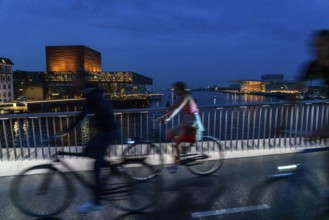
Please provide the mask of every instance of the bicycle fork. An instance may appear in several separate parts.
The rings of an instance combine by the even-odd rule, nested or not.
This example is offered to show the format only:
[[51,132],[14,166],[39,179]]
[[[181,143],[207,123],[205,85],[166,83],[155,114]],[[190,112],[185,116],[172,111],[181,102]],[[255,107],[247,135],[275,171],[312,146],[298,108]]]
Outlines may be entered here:
[[39,188],[36,193],[38,196],[43,195],[46,193],[47,193],[48,190],[53,178],[53,174],[57,172],[57,170],[52,166],[54,165],[44,165],[44,168],[50,169],[48,170],[52,172],[49,172],[43,175],[43,179],[40,184]]

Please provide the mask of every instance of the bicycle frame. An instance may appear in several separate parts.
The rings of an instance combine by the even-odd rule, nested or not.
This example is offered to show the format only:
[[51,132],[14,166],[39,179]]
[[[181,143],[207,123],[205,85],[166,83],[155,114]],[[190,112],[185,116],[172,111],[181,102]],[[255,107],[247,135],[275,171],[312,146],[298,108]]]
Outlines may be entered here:
[[[74,156],[82,157],[85,156],[81,153],[74,153],[58,151],[58,155],[56,155],[54,159],[52,164],[50,164],[50,168],[54,166],[54,164],[60,163],[63,167],[67,169],[70,174],[74,174],[73,175],[77,181],[78,180],[81,184],[87,188],[92,188],[93,186],[93,184],[87,180],[83,176],[78,174],[78,172],[75,172],[73,168],[66,162],[65,162],[64,158],[60,157],[61,156],[67,155]],[[60,172],[64,172],[66,171],[60,170]]]

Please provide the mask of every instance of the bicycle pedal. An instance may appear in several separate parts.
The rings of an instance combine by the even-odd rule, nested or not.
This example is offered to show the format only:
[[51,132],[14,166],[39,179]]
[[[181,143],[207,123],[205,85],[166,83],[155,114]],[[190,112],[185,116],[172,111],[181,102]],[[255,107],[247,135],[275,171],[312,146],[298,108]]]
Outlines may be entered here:
[[202,155],[206,158],[204,159],[208,159],[211,158],[211,155],[204,155],[206,154]]
[[184,165],[191,162],[195,161],[195,159],[193,158],[185,158],[187,159],[182,159],[178,161],[179,164]]

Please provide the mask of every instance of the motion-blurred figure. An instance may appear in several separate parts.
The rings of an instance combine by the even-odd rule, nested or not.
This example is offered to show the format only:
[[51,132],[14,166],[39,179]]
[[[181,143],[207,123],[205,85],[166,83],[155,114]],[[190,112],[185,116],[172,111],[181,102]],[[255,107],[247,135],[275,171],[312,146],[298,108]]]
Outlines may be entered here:
[[[301,72],[300,80],[304,82],[310,80],[322,80],[327,87],[327,97],[329,97],[329,30],[318,30],[313,33],[312,38],[312,46],[315,58],[306,64]],[[313,132],[310,136],[310,138],[329,138],[329,124],[325,124],[324,127],[317,130]],[[326,158],[326,162],[327,170],[326,176],[327,184],[328,188],[326,198],[329,203],[329,158]]]
[[[304,66],[299,77],[300,81],[304,82],[310,80],[321,80],[327,87],[327,97],[329,97],[329,30],[320,30],[313,33],[312,40],[312,46],[315,57],[314,59],[307,63]],[[329,125],[326,125],[325,128],[320,129],[315,131],[314,135],[318,137],[329,137],[329,133],[328,131]]]
[[104,156],[108,147],[118,136],[117,126],[114,118],[112,102],[108,101],[104,95],[101,89],[94,85],[89,83],[87,79],[87,73],[83,71],[78,71],[72,83],[73,83],[74,88],[77,92],[81,92],[86,99],[82,112],[77,116],[77,120],[70,126],[64,134],[69,132],[75,128],[88,114],[94,114],[96,134],[88,142],[84,150],[85,156],[95,159],[93,170],[95,187],[94,185],[93,197],[92,201],[85,203],[78,208],[79,212],[99,211],[105,207],[100,204],[100,197],[102,186],[100,179],[100,174],[102,166],[105,164]]
[[[205,131],[199,115],[199,110],[197,105],[193,97],[187,91],[185,83],[181,82],[176,82],[173,86],[174,94],[177,98],[173,105],[168,107],[168,111],[167,115],[169,115],[165,120],[167,123],[181,111],[183,112],[183,118],[180,124],[175,127],[167,131],[167,137],[174,142],[173,147],[176,152],[175,159],[175,163],[180,159],[179,154],[179,149],[178,147],[181,142],[189,142],[193,143],[202,138],[202,132]],[[174,165],[172,170],[173,172],[178,168]]]

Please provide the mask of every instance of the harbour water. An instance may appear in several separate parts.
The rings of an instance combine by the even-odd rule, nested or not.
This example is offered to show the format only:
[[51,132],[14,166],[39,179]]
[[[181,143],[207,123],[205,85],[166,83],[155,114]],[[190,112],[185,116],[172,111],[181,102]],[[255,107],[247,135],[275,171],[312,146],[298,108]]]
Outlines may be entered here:
[[[282,100],[272,96],[251,95],[249,94],[227,93],[222,93],[211,91],[193,91],[189,93],[195,98],[195,99],[200,107],[205,106],[230,105],[232,104],[236,105],[240,105],[256,103],[270,103],[282,101]],[[167,103],[172,104],[175,98],[171,91],[161,91],[162,94],[164,94],[161,101],[157,101],[151,102],[150,107],[166,107]]]

